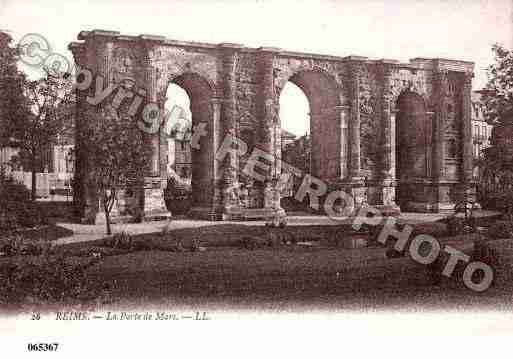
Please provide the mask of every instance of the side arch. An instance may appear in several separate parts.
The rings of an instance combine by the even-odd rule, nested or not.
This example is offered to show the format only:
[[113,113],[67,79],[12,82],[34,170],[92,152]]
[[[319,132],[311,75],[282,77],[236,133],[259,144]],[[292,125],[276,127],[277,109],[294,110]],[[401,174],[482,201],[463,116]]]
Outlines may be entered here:
[[423,193],[417,193],[419,189],[419,184],[430,180],[430,170],[432,159],[432,125],[428,110],[426,99],[418,93],[410,90],[404,90],[397,99],[396,104],[396,122],[395,127],[396,141],[396,176],[398,183],[396,195],[397,203],[401,206],[403,210],[407,208],[409,204],[421,200],[424,195]]
[[393,87],[390,92],[391,94],[391,110],[398,110],[397,106],[400,98],[409,93],[410,95],[411,93],[415,94],[421,98],[427,111],[430,111],[432,108],[432,99],[425,93],[418,91],[414,87],[410,86]]

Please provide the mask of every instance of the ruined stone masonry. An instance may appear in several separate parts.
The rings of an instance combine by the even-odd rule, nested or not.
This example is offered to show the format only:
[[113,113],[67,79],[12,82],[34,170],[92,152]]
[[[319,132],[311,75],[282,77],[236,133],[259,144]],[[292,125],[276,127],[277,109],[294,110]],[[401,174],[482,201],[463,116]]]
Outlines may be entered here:
[[[113,31],[94,30],[80,32],[77,41],[69,45],[78,65],[89,69],[115,83],[128,79],[145,90],[146,99],[163,106],[168,85],[173,82],[184,88],[190,97],[193,125],[202,122],[207,123],[207,135],[202,137],[199,150],[192,150],[193,216],[214,219],[231,219],[264,216],[282,211],[277,187],[281,159],[279,101],[280,91],[289,80],[304,90],[310,104],[310,124],[312,140],[312,175],[328,183],[330,189],[341,189],[353,195],[354,203],[347,205],[351,208],[366,204],[412,211],[435,212],[452,210],[456,202],[472,187],[471,88],[474,64],[470,62],[442,59],[415,58],[406,63],[389,60],[376,60],[355,56],[341,57],[291,52],[276,48],[250,48],[230,43],[214,44],[175,41],[158,36],[125,36]],[[245,160],[244,156],[229,157],[220,162],[216,160],[215,154],[227,133],[242,139],[248,144],[248,152],[257,147],[273,155],[264,184],[257,181],[251,186],[253,205],[249,208],[240,202],[238,188],[246,180],[241,172]],[[143,200],[134,200],[147,215],[165,212],[162,195],[166,154],[161,135],[148,137],[148,144],[152,149],[152,170],[146,179]],[[80,145],[80,132],[77,136],[77,203],[85,217],[97,213],[97,198],[87,182],[87,149]],[[83,92],[79,97],[77,112],[78,130],[86,104]]]

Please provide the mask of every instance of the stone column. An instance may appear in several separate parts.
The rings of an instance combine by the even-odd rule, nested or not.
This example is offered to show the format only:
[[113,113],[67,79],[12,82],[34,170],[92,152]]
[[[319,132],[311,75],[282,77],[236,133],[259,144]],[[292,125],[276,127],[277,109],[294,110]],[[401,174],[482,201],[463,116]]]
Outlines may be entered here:
[[[87,123],[87,118],[86,114],[88,110],[86,100],[87,92],[84,90],[75,89],[76,94],[75,121],[75,145],[74,147],[75,153],[73,193],[73,203],[75,215],[86,221],[87,189],[87,178],[86,174],[89,173],[87,159],[87,148],[82,145],[84,140],[82,137]],[[68,48],[72,51],[75,62],[78,66],[83,67],[87,65],[87,54],[83,44],[71,43]]]
[[435,113],[431,111],[427,111],[426,114],[426,176],[429,180],[433,178],[433,145],[434,141],[433,139],[434,131]]
[[399,211],[399,208],[395,202],[395,188],[396,184],[395,171],[395,112],[392,113],[391,105],[392,97],[390,91],[392,84],[392,63],[383,61],[380,64],[381,81],[382,83],[380,103],[380,115],[382,142],[381,181],[381,195],[380,204],[388,207],[392,207]]
[[278,189],[279,169],[281,154],[281,136],[279,122],[278,104],[277,94],[275,93],[274,74],[274,61],[275,57],[280,50],[276,48],[258,48],[258,67],[260,87],[260,104],[261,130],[259,142],[261,149],[270,155],[269,171],[266,175],[267,183],[263,184],[264,207],[283,211],[280,206],[280,197]]
[[336,110],[339,114],[340,142],[340,168],[339,179],[342,180],[348,176],[349,165],[348,161],[349,157],[349,131],[348,131],[350,112],[350,106],[336,106]]
[[214,98],[211,100],[212,112],[212,124],[209,129],[212,133],[212,151],[213,149],[212,172],[213,175],[212,180],[213,190],[212,201],[212,219],[217,219],[222,217],[223,206],[222,183],[223,178],[222,167],[215,158],[215,154],[223,140],[223,128],[221,120],[222,108],[222,99],[218,98]]
[[[154,217],[169,216],[170,214],[166,207],[164,199],[164,189],[166,185],[165,174],[161,165],[162,160],[161,156],[162,152],[160,147],[161,141],[160,127],[156,133],[144,133],[144,141],[150,149],[150,166],[147,177],[144,180],[144,204],[143,215],[145,218]],[[148,111],[147,115],[151,120],[160,121],[160,116],[163,109],[164,101],[164,97],[159,98],[159,94],[157,80],[157,66],[155,62],[155,50],[159,43],[160,37],[141,36],[142,58],[142,76],[143,86],[146,90],[146,103],[143,112]],[[140,214],[135,215],[140,217]]]
[[448,116],[447,111],[446,98],[449,92],[449,75],[448,70],[444,68],[440,68],[440,64],[433,75],[434,109],[433,134],[432,163],[432,190],[428,199],[428,204],[425,210],[438,212],[444,210],[453,210],[455,200],[451,195],[455,190],[454,184],[450,183],[447,179],[445,171],[445,128]]
[[[261,116],[259,143],[261,149],[270,154],[274,154],[277,150],[275,142],[276,142],[275,135],[276,128],[279,123],[277,108],[277,100],[274,88],[274,83],[273,66],[275,55],[280,50],[272,48],[260,48],[258,55],[258,66],[260,86],[260,118]],[[271,179],[275,162],[273,157],[268,176]]]
[[[158,134],[159,139],[158,144],[159,142],[159,153],[158,157],[159,161],[159,175],[163,182],[167,180],[168,174],[167,170],[168,166],[168,155],[169,157],[168,139],[167,135],[164,130],[160,130]],[[168,97],[162,96],[158,98],[158,102],[159,108],[163,111],[165,111],[165,104]]]
[[[112,62],[112,56],[113,44],[109,36],[99,35],[93,39],[96,50],[96,67],[95,76],[103,78],[103,86],[104,88],[108,87],[111,79],[110,78]],[[102,199],[98,192],[98,190],[90,178],[91,172],[87,172],[86,176],[89,177],[86,181],[86,191],[87,195],[86,202],[85,222],[93,222],[96,224],[103,224],[106,220]],[[119,215],[116,201],[113,206],[110,215],[111,219]],[[98,114],[108,101],[99,104],[93,109],[90,110]],[[91,168],[88,164],[88,170]]]
[[350,114],[348,124],[349,155],[348,174],[347,178],[341,182],[344,191],[351,195],[354,201],[349,208],[353,211],[367,202],[367,194],[364,181],[361,170],[361,146],[360,137],[361,133],[360,110],[359,91],[360,83],[360,79],[363,63],[357,59],[350,59],[348,66],[349,77],[348,82],[350,101]]
[[[237,126],[236,91],[236,80],[235,80],[238,58],[238,50],[243,46],[236,44],[224,43],[219,45],[221,57],[221,77],[220,82],[223,99],[223,103],[221,109],[221,131],[223,140],[227,136],[237,136],[236,130]],[[238,180],[238,159],[235,152],[232,152],[226,156],[221,165],[222,169],[222,175],[223,215],[223,219],[230,219],[235,216],[240,212],[240,207],[238,199],[238,189],[239,185]]]
[[437,70],[434,75],[434,92],[436,100],[435,109],[435,114],[433,126],[433,152],[432,171],[433,181],[440,182],[444,180],[444,125],[446,121],[447,115],[445,103],[445,95],[447,91],[448,82],[446,70]]
[[[146,44],[146,52],[144,62],[144,79],[145,87],[147,92],[146,99],[146,104],[156,104],[162,111],[162,109],[159,105],[157,96],[156,69],[153,59],[153,49],[150,44]],[[150,163],[149,176],[156,177],[160,176],[159,155],[159,149],[160,145],[159,136],[159,132],[154,134],[147,134],[146,139],[151,149]],[[159,114],[152,109],[148,115],[152,119]]]
[[392,150],[392,143],[394,140],[392,137],[392,127],[391,98],[390,89],[392,84],[391,80],[392,74],[392,69],[391,65],[384,62],[380,63],[381,81],[381,86],[380,110],[381,133],[382,137],[381,142],[382,147],[381,176],[384,181],[394,179],[395,175],[392,166],[392,159],[393,155]]
[[349,148],[350,152],[349,156],[350,160],[349,171],[349,177],[352,182],[362,182],[361,171],[361,154],[360,131],[361,126],[360,121],[359,87],[361,68],[362,65],[358,62],[351,62],[349,66],[350,76],[350,86],[351,108],[351,115],[349,123],[349,132],[350,146]]
[[[210,118],[204,118],[208,123],[205,136],[200,141],[202,158],[196,157],[192,162],[208,168],[207,175],[203,177],[201,182],[199,181],[194,184],[197,192],[199,186],[199,191],[206,192],[200,197],[209,199],[200,203],[195,203],[189,212],[189,216],[196,218],[211,220],[219,220],[223,219],[223,213],[225,208],[223,200],[223,190],[225,190],[226,178],[230,180],[230,184],[234,183],[232,178],[224,177],[224,164],[231,166],[231,158],[226,160],[226,162],[221,162],[216,159],[216,154],[224,139],[224,132],[230,129],[223,126],[221,119],[223,115],[223,110],[224,98],[215,97],[204,101],[208,104]],[[225,173],[230,176],[233,175],[230,169]],[[201,109],[206,107],[200,105]],[[196,123],[193,127],[197,126]]]

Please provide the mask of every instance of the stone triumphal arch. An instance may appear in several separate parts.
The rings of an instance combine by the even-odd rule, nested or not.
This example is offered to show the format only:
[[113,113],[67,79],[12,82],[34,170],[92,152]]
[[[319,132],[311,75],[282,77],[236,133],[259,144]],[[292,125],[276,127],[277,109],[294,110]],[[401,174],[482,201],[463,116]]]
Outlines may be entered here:
[[[304,90],[310,105],[312,148],[312,176],[328,184],[328,188],[342,190],[350,194],[353,202],[349,207],[354,208],[364,203],[405,210],[432,212],[451,210],[462,195],[472,188],[471,121],[471,86],[474,65],[470,62],[443,59],[415,58],[406,63],[390,60],[374,60],[357,56],[339,57],[286,51],[276,48],[249,48],[233,43],[214,44],[176,41],[157,36],[125,36],[113,31],[81,31],[77,41],[70,44],[76,63],[116,85],[128,79],[141,89],[146,101],[163,106],[167,88],[171,82],[180,85],[190,96],[193,124],[205,123],[206,129],[192,155],[193,216],[215,219],[228,219],[265,216],[280,211],[279,176],[286,171],[281,160],[279,98],[281,90],[289,80]],[[165,212],[162,194],[165,185],[166,149],[159,134],[150,137],[148,143],[152,150],[152,169],[146,178],[144,188],[120,199],[120,211],[134,203],[148,215]],[[97,213],[98,199],[88,180],[87,148],[83,147],[77,136],[76,202],[85,217],[91,217]],[[260,160],[259,172],[261,176],[250,185],[253,198],[249,206],[240,199],[240,183],[246,181],[243,169],[254,147],[269,154]],[[247,155],[235,150],[222,157],[216,156],[228,136],[236,137],[247,145]],[[86,107],[85,94],[78,91],[77,134]]]

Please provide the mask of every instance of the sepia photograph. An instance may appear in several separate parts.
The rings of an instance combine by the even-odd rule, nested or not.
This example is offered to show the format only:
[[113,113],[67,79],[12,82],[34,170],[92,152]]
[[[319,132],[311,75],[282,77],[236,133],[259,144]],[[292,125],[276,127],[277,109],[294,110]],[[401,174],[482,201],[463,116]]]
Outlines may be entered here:
[[482,356],[503,355],[513,328],[513,2],[509,0],[218,0],[74,1],[0,0],[0,351],[15,358],[45,355],[70,358],[110,355],[196,357],[322,357],[333,356],[384,357]]

